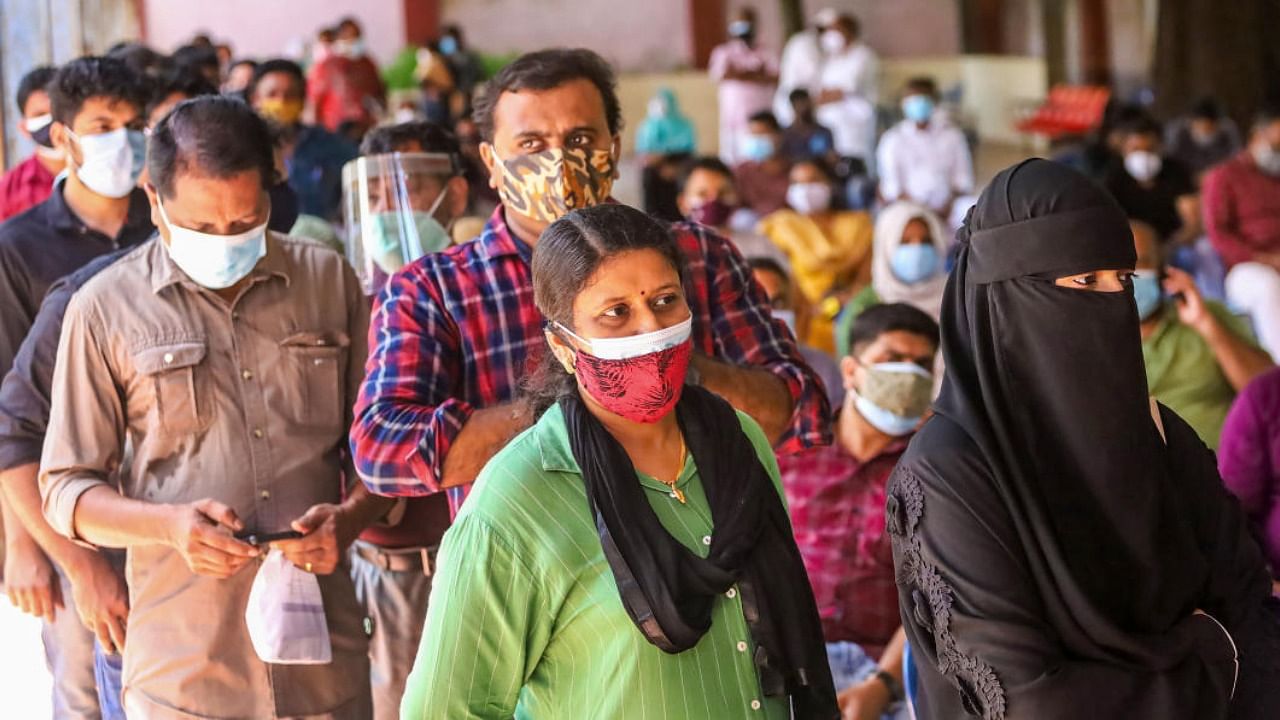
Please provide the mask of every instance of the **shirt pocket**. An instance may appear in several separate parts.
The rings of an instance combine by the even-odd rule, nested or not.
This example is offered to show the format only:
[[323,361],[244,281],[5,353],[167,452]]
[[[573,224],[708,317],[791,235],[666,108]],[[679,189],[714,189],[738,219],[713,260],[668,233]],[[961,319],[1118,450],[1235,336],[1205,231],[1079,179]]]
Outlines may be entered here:
[[345,371],[350,342],[349,335],[340,331],[306,331],[292,334],[280,342],[282,353],[288,366],[286,370],[290,385],[286,392],[291,401],[286,403],[283,413],[303,429],[327,433],[341,433],[347,409],[344,405],[345,391]]
[[201,366],[207,354],[207,346],[204,340],[191,340],[146,348],[134,353],[133,362],[138,372],[149,379],[154,395],[155,412],[161,428],[166,432],[176,435],[189,435],[208,427],[212,419],[211,400],[208,396],[206,369]]

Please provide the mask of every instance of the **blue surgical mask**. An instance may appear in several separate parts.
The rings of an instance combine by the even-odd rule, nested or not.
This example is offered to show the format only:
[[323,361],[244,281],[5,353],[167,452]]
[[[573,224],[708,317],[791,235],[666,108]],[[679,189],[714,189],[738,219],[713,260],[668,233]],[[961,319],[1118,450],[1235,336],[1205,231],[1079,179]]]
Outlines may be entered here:
[[1148,320],[1160,307],[1163,300],[1163,291],[1158,274],[1155,270],[1142,269],[1136,270],[1133,280],[1133,292],[1140,320]]
[[933,114],[935,106],[933,100],[929,96],[920,94],[915,94],[905,97],[902,101],[902,110],[905,117],[913,122],[922,123],[929,121]]
[[744,159],[757,162],[762,162],[772,156],[775,151],[774,141],[770,136],[749,134],[741,137],[739,144],[739,152]]
[[249,274],[266,252],[266,238],[267,222],[237,235],[213,235],[178,226],[170,221],[161,199],[156,199],[162,220],[169,231],[169,238],[165,246],[171,259],[195,283],[210,289],[224,289],[234,285]]
[[451,55],[458,51],[458,47],[457,40],[451,36],[444,36],[439,42],[439,49],[442,54],[447,55]]
[[935,275],[940,267],[939,257],[936,247],[930,242],[921,244],[899,245],[890,256],[890,267],[894,275],[904,283],[913,284],[921,282]]

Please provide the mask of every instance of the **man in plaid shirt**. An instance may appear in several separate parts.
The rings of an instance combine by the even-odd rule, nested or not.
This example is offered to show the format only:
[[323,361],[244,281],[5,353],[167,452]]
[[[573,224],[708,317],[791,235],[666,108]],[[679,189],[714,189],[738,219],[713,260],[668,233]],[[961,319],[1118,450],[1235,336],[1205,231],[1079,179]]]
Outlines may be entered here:
[[812,452],[778,459],[797,544],[810,579],[822,624],[840,707],[846,717],[907,717],[901,701],[904,637],[901,624],[890,537],[886,530],[886,484],[932,399],[932,371],[939,342],[939,325],[920,309],[904,304],[882,304],[865,309],[852,323],[850,355],[840,362],[847,397],[835,424],[835,443]]
[[[482,156],[502,200],[479,238],[415,262],[392,277],[374,306],[365,382],[357,402],[351,440],[357,470],[370,490],[383,495],[420,496],[448,489],[455,514],[468,487],[491,456],[534,421],[516,400],[520,382],[545,351],[544,321],[534,306],[530,264],[532,246],[546,226],[571,210],[608,201],[620,146],[620,112],[612,69],[592,51],[556,49],[527,54],[502,70],[477,101],[475,115],[483,136]],[[756,419],[783,454],[829,443],[829,408],[822,385],[804,363],[785,324],[771,318],[764,295],[752,281],[749,268],[733,245],[703,227],[679,224],[672,227],[688,262],[688,301],[694,316],[693,341],[697,352],[689,379],[701,383]]]

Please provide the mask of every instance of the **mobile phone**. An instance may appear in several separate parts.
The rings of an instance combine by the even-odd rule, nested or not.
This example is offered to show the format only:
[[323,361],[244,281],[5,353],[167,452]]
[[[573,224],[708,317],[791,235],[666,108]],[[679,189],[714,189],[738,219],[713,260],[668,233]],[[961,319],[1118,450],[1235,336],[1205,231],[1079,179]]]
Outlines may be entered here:
[[[1174,302],[1179,305],[1185,304],[1186,300],[1183,292],[1176,292],[1169,297]],[[1162,267],[1159,274],[1159,280],[1161,288],[1163,288],[1164,283],[1168,276],[1166,269]]]
[[280,540],[297,539],[303,537],[302,533],[292,530],[286,530],[275,532],[243,532],[235,535],[236,538],[255,546],[261,546]]

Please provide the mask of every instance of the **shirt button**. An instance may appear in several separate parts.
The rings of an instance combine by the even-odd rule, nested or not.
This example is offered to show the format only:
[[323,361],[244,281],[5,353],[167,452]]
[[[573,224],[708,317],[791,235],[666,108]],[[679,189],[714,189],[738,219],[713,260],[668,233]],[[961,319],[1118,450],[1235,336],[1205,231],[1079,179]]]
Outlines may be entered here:
[[271,496],[270,490],[261,490],[260,496],[262,500],[269,500]]
[[727,598],[731,599],[735,598],[737,594],[736,589],[730,588],[725,594]]
[[757,699],[751,701],[751,710],[760,710],[762,706],[761,702]]
[[168,365],[174,361],[174,355],[171,353],[165,353],[163,356],[163,362]]
[[746,652],[748,648],[747,642],[743,641],[739,641],[736,646],[737,650],[740,652]]
[[242,378],[245,380],[249,380],[253,378],[253,373],[249,370],[244,370],[242,373]]
[[708,546],[711,544],[712,540],[711,536],[707,535],[709,536],[704,536],[702,539],[703,544]]
[[264,432],[259,428],[254,428],[253,433],[254,437],[260,439],[264,437]]

